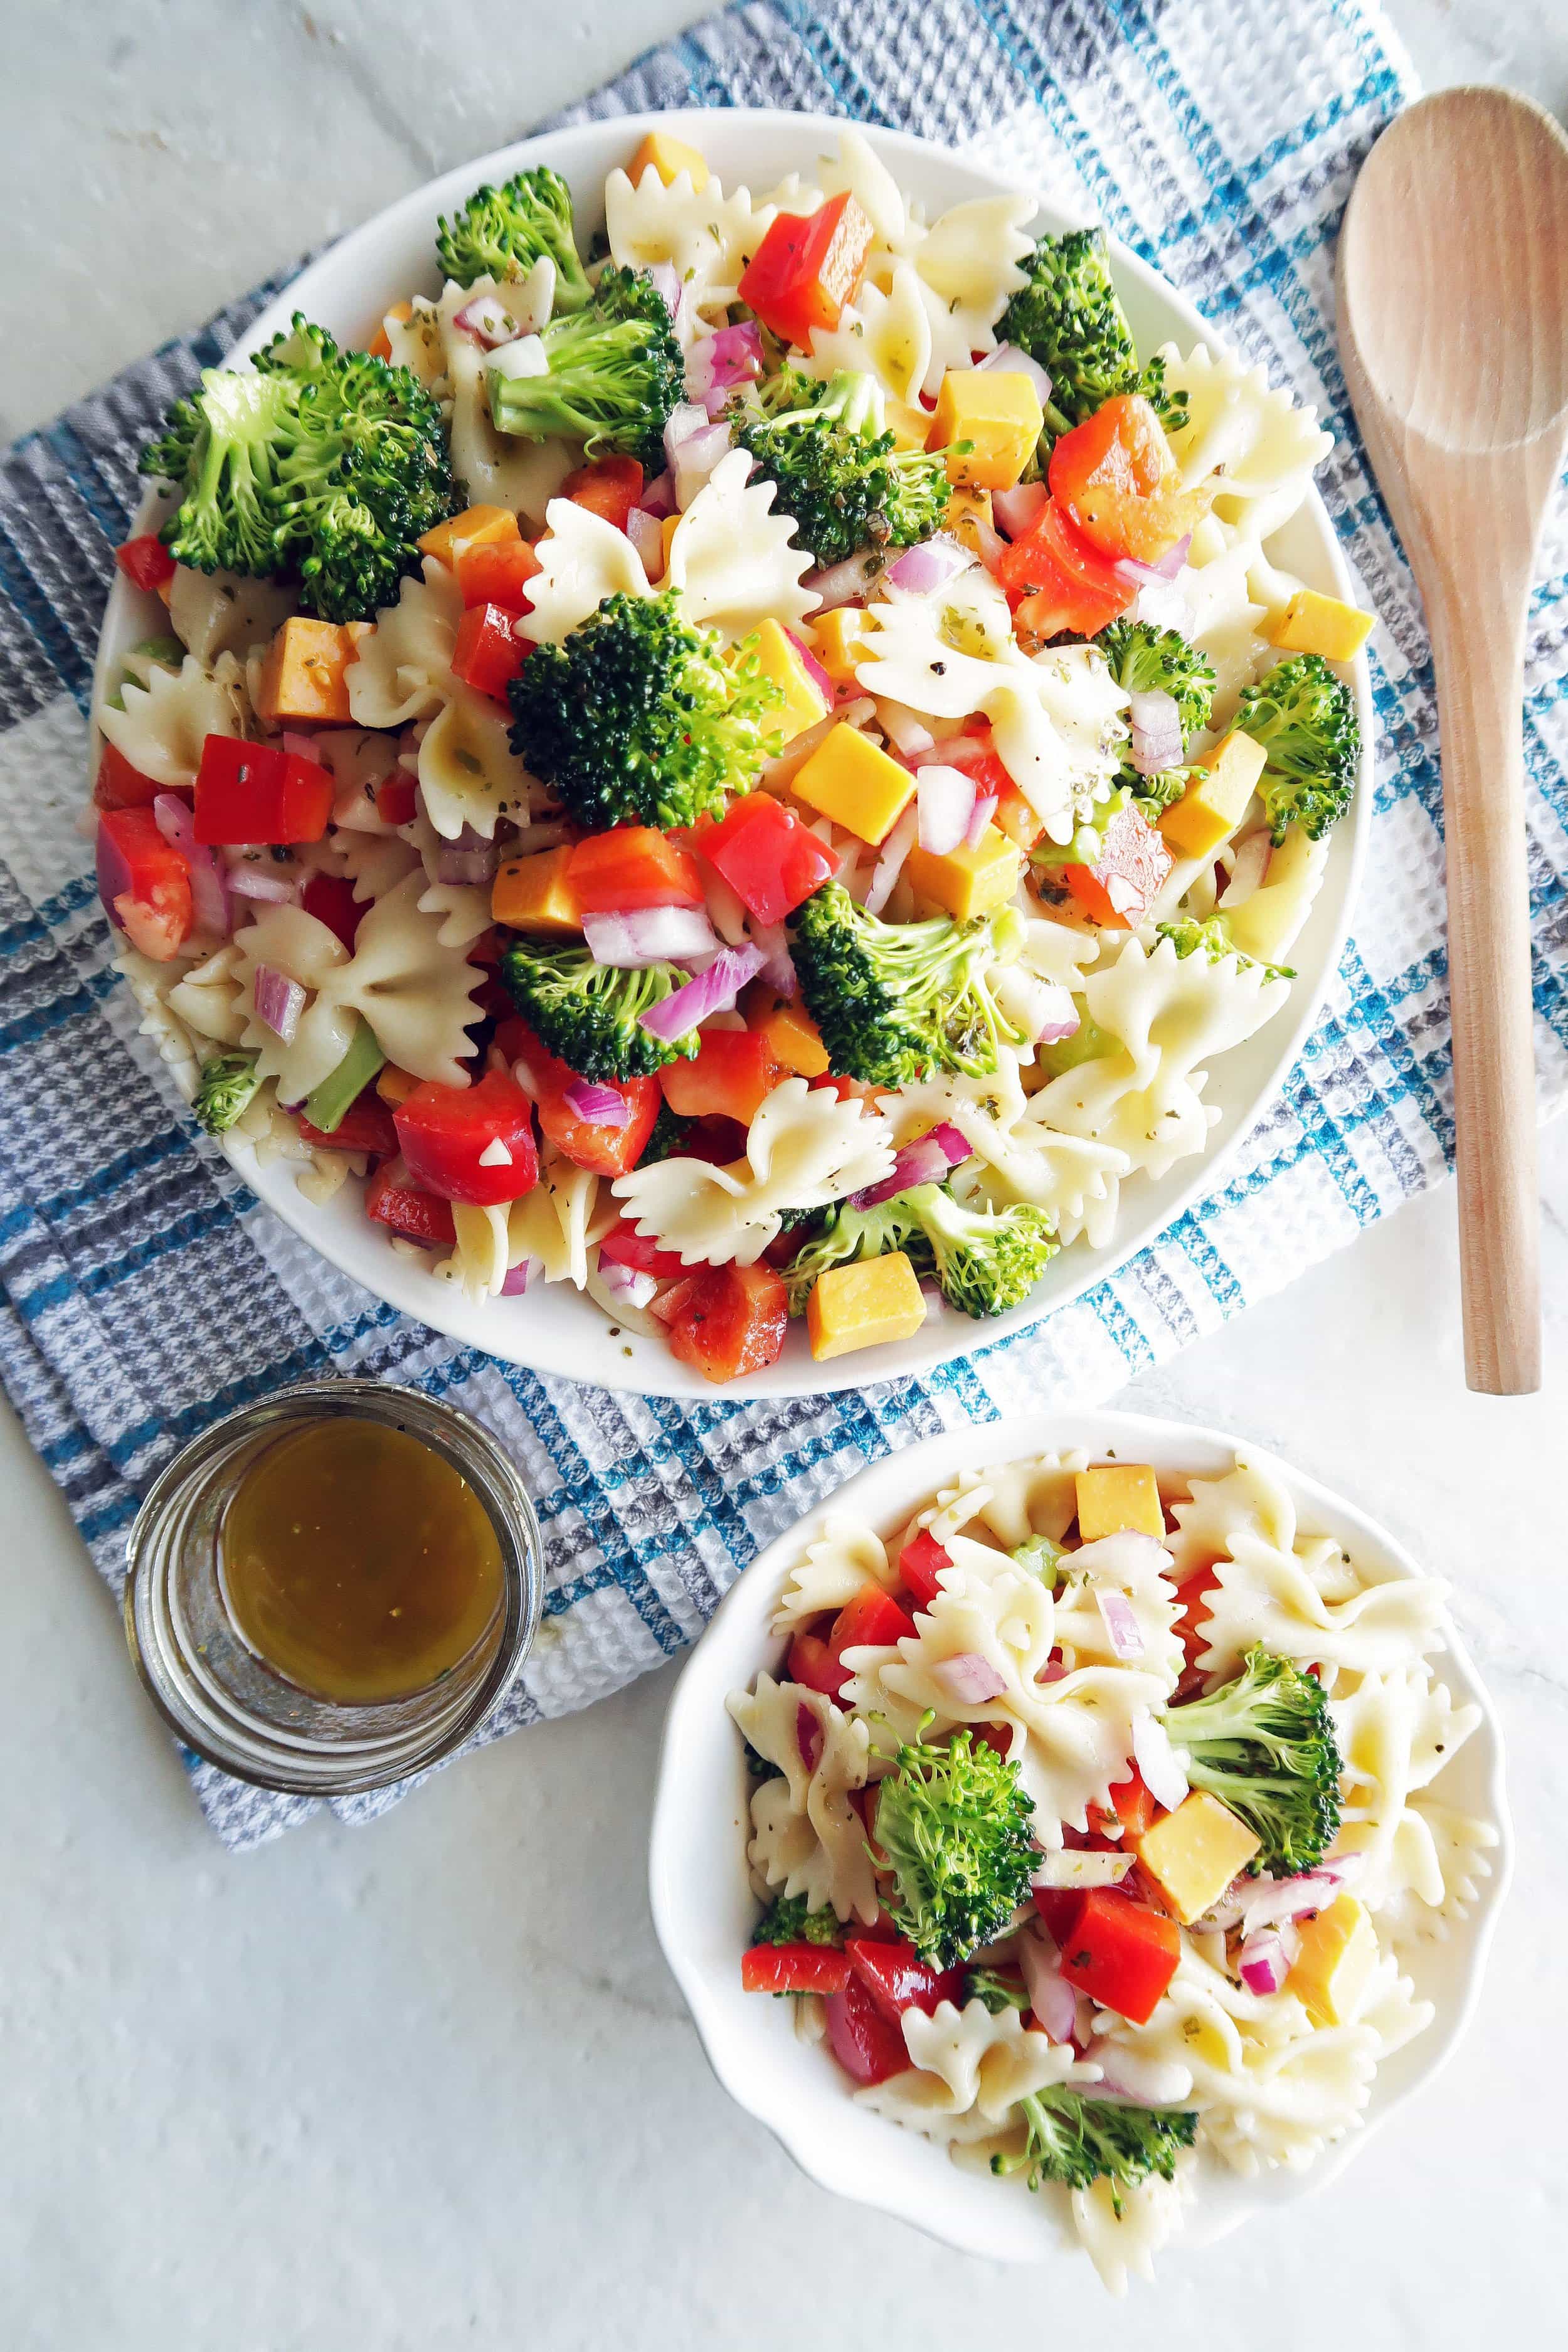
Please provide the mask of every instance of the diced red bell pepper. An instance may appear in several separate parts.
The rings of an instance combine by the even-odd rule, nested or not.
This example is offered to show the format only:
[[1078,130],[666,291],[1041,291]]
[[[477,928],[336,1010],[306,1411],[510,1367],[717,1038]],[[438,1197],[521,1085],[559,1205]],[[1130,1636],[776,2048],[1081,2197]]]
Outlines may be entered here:
[[792,1640],[787,1664],[788,1679],[838,1701],[850,1676],[826,1638],[808,1629],[796,1633]]
[[365,1213],[374,1221],[382,1223],[396,1233],[430,1246],[452,1246],[457,1236],[450,1204],[409,1182],[396,1162],[387,1160],[377,1167],[366,1186]]
[[444,1199],[473,1205],[501,1205],[524,1195],[538,1182],[538,1161],[529,1098],[511,1076],[492,1069],[470,1087],[458,1088],[432,1082],[422,1083],[395,1109],[394,1119],[404,1160],[416,1184]]
[[846,191],[831,198],[809,216],[782,213],[776,215],[739,279],[738,296],[773,333],[799,349],[809,350],[813,330],[833,330],[858,287],[872,238],[872,224],[854,195]]
[[851,1967],[844,1952],[832,1948],[803,1942],[778,1946],[763,1944],[745,1950],[742,1961],[742,1989],[751,1992],[840,1994],[851,1979]]
[[840,1661],[847,1649],[862,1646],[889,1647],[917,1632],[912,1619],[898,1601],[878,1584],[868,1580],[838,1612],[828,1638],[828,1647]]
[[692,1061],[679,1060],[661,1068],[658,1079],[669,1108],[680,1117],[723,1116],[748,1128],[761,1105],[785,1073],[764,1036],[749,1031],[715,1029],[701,1034],[698,1054]]
[[156,962],[172,960],[194,929],[194,912],[189,866],[181,852],[164,838],[150,808],[133,807],[102,812],[99,819],[96,845],[96,883],[104,909],[137,951]]
[[1103,2007],[1113,2009],[1137,2025],[1147,2022],[1174,1973],[1180,1958],[1181,1931],[1173,1917],[1135,1902],[1117,1888],[1099,1887],[1079,1895],[1077,1913],[1056,1932],[1062,1950],[1061,1975]]
[[1069,893],[1094,920],[1103,925],[1132,929],[1144,921],[1172,869],[1173,856],[1161,835],[1147,823],[1141,811],[1131,803],[1109,819],[1099,856],[1093,864],[1068,864],[1059,873]]
[[460,549],[454,570],[465,608],[493,604],[519,616],[531,608],[530,584],[542,568],[532,545],[519,538],[481,541]]
[[622,1224],[605,1235],[598,1245],[601,1262],[622,1265],[661,1279],[681,1279],[690,1271],[677,1253],[662,1249],[654,1239],[638,1234],[632,1226]]
[[1108,1818],[1100,1808],[1090,1808],[1090,1820],[1108,1829],[1112,1819],[1119,1823],[1126,1839],[1131,1840],[1142,1835],[1151,1826],[1161,1810],[1135,1763],[1129,1766],[1129,1777],[1111,1785],[1110,1791],[1114,1813]]
[[845,1952],[855,1975],[884,2017],[896,2025],[902,2012],[912,2007],[931,2015],[942,2000],[961,2003],[963,1972],[961,1967],[940,1971],[922,1960],[913,1946],[906,1941],[855,1936],[846,1939]]
[[1055,442],[1047,476],[1052,495],[1085,540],[1108,557],[1155,563],[1192,527],[1200,504],[1181,488],[1179,470],[1156,412],[1142,396],[1126,395],[1110,398],[1089,417]]
[[925,1529],[921,1529],[903,1548],[900,1556],[900,1575],[906,1588],[918,1603],[928,1608],[941,1589],[937,1581],[938,1571],[952,1567],[952,1557],[945,1548]]
[[301,1137],[307,1143],[343,1151],[366,1153],[378,1160],[395,1158],[400,1147],[392,1108],[377,1094],[373,1083],[352,1103],[336,1128],[329,1131],[320,1129],[300,1114],[297,1121]]
[[680,843],[652,827],[618,826],[581,839],[571,851],[566,868],[569,889],[583,913],[623,912],[668,904],[695,909],[704,904],[704,892],[694,857]]
[[883,2014],[859,1979],[852,1973],[842,1990],[829,1997],[826,2005],[828,2042],[840,2064],[856,2082],[869,2086],[910,2069],[911,2063],[900,2028]]
[[376,784],[374,793],[377,813],[384,824],[395,827],[406,824],[412,821],[416,812],[417,779],[400,768]]
[[321,762],[228,736],[210,734],[205,738],[195,783],[195,837],[201,845],[289,845],[317,841],[324,835],[331,814],[334,792],[332,775]]
[[700,824],[693,835],[694,845],[727,881],[752,916],[763,924],[776,925],[837,871],[837,861],[819,838],[768,793],[755,792],[734,802],[723,818]]
[[766,1265],[707,1267],[676,1286],[680,1300],[667,1323],[671,1352],[715,1383],[726,1382],[771,1365],[782,1351],[788,1323],[787,1293],[779,1273]]
[[997,566],[997,576],[1010,594],[1020,599],[1015,608],[1015,632],[1025,650],[1035,650],[1058,635],[1091,637],[1129,607],[1137,588],[1121,577],[1113,562],[1080,535],[1055,499],[1047,501],[1028,530],[1008,547]]
[[148,593],[156,593],[173,580],[177,567],[175,560],[154,533],[137,535],[119,546],[115,553],[116,563],[121,572],[137,587]]
[[450,665],[453,675],[476,691],[504,702],[510,680],[517,675],[531,647],[530,641],[519,639],[515,633],[515,615],[501,605],[488,603],[467,607],[458,624]]
[[358,925],[368,908],[355,900],[353,885],[347,877],[319,872],[312,875],[302,890],[300,902],[305,911],[329,928],[343,946],[353,952]]
[[560,494],[611,522],[618,530],[625,531],[630,512],[641,501],[644,487],[644,470],[638,460],[626,455],[619,455],[595,459],[570,474],[562,484]]
[[577,1075],[547,1050],[528,1025],[513,1013],[501,1022],[495,1040],[507,1059],[521,1062],[536,1108],[541,1132],[552,1148],[581,1168],[607,1178],[626,1174],[637,1163],[656,1122],[661,1097],[657,1077],[647,1076],[609,1082],[629,1105],[630,1115],[624,1127],[616,1128],[584,1120],[565,1098],[569,1089],[578,1083]]
[[150,806],[161,792],[170,789],[135,769],[112,743],[104,741],[93,790],[93,803],[100,812]]

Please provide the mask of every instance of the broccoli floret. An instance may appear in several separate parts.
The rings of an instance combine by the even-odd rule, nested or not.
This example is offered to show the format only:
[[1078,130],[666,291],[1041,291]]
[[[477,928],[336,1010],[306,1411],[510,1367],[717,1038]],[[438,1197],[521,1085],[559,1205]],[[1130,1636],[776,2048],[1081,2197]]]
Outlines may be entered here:
[[1015,2112],[1026,2125],[1026,2150],[1016,2156],[993,2155],[992,2172],[1004,2175],[1024,2170],[1032,2190],[1049,2181],[1084,2189],[1100,2177],[1110,2180],[1113,2210],[1121,2214],[1121,2189],[1137,2186],[1152,2175],[1173,2180],[1178,2154],[1194,2144],[1198,2117],[1195,2112],[1096,2100],[1066,2086],[1053,2085],[1016,2101]]
[[668,1103],[661,1099],[650,1134],[636,1164],[639,1168],[653,1165],[668,1158],[683,1152],[696,1122],[672,1111]]
[[895,1884],[884,1906],[922,1958],[937,1968],[957,1965],[1005,1929],[1027,1896],[1037,1857],[1028,1828],[1034,1801],[1020,1786],[1015,1767],[963,1727],[944,1744],[901,1743],[889,1774],[879,1782],[875,1834]]
[[531,772],[553,786],[573,819],[592,831],[626,823],[668,830],[720,812],[729,793],[749,791],[765,761],[780,750],[780,688],[763,674],[750,641],[727,657],[719,635],[684,620],[673,590],[649,598],[617,593],[561,643],[538,646],[510,684],[511,745]]
[[1029,1996],[1021,1978],[1004,1976],[991,1969],[974,1968],[966,1971],[963,1988],[964,2005],[974,2000],[980,2000],[991,2014],[997,2015],[1007,2010],[1024,2011],[1029,2007]]
[[896,451],[893,433],[882,429],[882,398],[875,377],[840,371],[825,385],[787,366],[762,388],[760,417],[753,404],[737,403],[737,441],[778,487],[777,509],[795,520],[797,538],[822,566],[836,564],[866,547],[908,547],[931,535],[942,522],[950,496],[944,455]]
[[[1176,703],[1184,742],[1209,723],[1215,685],[1215,670],[1206,656],[1173,630],[1160,628],[1152,624],[1121,619],[1110,623],[1094,640],[1121,687],[1130,694],[1161,691],[1170,694]],[[1145,815],[1173,803],[1185,790],[1192,770],[1179,764],[1152,776],[1143,776],[1125,755],[1116,780],[1143,804]]]
[[1192,1785],[1208,1790],[1247,1823],[1263,1842],[1248,1873],[1292,1875],[1315,1868],[1340,1828],[1339,1783],[1343,1767],[1323,1688],[1315,1677],[1258,1645],[1248,1651],[1242,1674],[1214,1693],[1167,1711],[1164,1723],[1173,1743],[1187,1752],[1186,1775]]
[[331,622],[363,618],[396,598],[400,578],[419,566],[418,539],[455,510],[455,493],[441,412],[412,372],[359,352],[342,352],[331,337],[296,314],[291,331],[254,356],[254,373],[207,369],[197,389],[170,408],[162,435],[144,448],[140,470],[174,482],[183,497],[160,536],[179,562],[206,572],[223,568],[258,578],[298,572],[306,606]]
[[687,974],[664,962],[631,971],[596,964],[584,946],[520,938],[505,948],[500,974],[512,998],[546,1048],[583,1078],[600,1082],[647,1076],[679,1058],[694,1058],[700,1041],[695,1027],[673,1042],[663,1041],[642,1025],[638,1016],[683,984]]
[[491,417],[499,431],[531,440],[562,436],[581,440],[589,458],[609,450],[637,457],[650,474],[664,468],[664,426],[684,395],[684,361],[668,307],[647,272],[606,267],[587,306],[554,319],[542,331],[547,372],[533,375],[505,375],[492,369],[489,377]]
[[203,1064],[192,1109],[198,1123],[208,1134],[217,1135],[232,1128],[251,1102],[261,1083],[257,1052],[236,1051],[212,1055]]
[[1046,1211],[1030,1203],[1015,1203],[997,1209],[961,1204],[943,1186],[918,1188],[919,1219],[932,1255],[937,1279],[946,1302],[974,1318],[997,1316],[1020,1304],[1037,1286],[1058,1246],[1053,1220]]
[[1321,656],[1303,653],[1281,662],[1241,695],[1234,726],[1265,746],[1266,764],[1257,787],[1277,846],[1291,824],[1299,824],[1310,839],[1318,840],[1346,813],[1353,793],[1362,746],[1352,692]]
[[960,924],[944,917],[903,926],[886,923],[859,908],[839,883],[824,884],[795,910],[794,956],[803,997],[822,1034],[832,1069],[868,1084],[898,1088],[935,1069],[984,1076],[996,1069],[999,1045],[1024,1042],[994,998],[988,976],[992,965],[1014,958],[1023,937],[1021,920],[1010,907],[990,918]]
[[1052,393],[1045,406],[1044,449],[1113,396],[1138,394],[1149,400],[1169,432],[1186,423],[1186,394],[1165,389],[1163,359],[1154,358],[1141,371],[1131,329],[1111,281],[1105,232],[1095,228],[1041,237],[1028,266],[1028,283],[1013,295],[996,329],[997,340],[1026,351],[1052,379]]
[[799,1251],[784,1273],[790,1313],[797,1317],[805,1312],[810,1292],[819,1276],[834,1266],[904,1250],[916,1261],[929,1265],[930,1255],[914,1206],[914,1192],[899,1194],[869,1209],[857,1209],[847,1201],[833,1205],[819,1230]]
[[1043,1535],[1035,1535],[1013,1549],[1010,1556],[1014,1563],[1054,1590],[1058,1581],[1060,1564],[1066,1556],[1063,1547]]
[[1243,965],[1257,964],[1268,979],[1293,979],[1295,969],[1265,962],[1237,947],[1231,938],[1226,916],[1217,912],[1203,919],[1190,916],[1179,921],[1163,922],[1156,926],[1158,937],[1172,940],[1178,961],[1200,950],[1212,964],[1233,957]]
[[574,313],[588,304],[593,292],[574,242],[572,198],[565,180],[546,165],[521,171],[500,188],[483,184],[449,224],[444,215],[438,222],[437,247],[445,276],[465,286],[488,274],[497,282],[525,278],[542,257],[549,257],[555,268],[554,312]]
[[766,1944],[776,1946],[803,1942],[832,1948],[841,1944],[843,1930],[832,1906],[810,1910],[803,1895],[779,1897],[762,1916],[752,1932],[752,1946]]

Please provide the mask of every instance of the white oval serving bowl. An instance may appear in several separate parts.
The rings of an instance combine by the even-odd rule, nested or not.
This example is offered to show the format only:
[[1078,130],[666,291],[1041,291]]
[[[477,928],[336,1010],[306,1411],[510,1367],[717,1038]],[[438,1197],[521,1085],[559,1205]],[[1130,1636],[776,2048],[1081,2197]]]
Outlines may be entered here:
[[[1064,1250],[1026,1304],[984,1325],[950,1313],[903,1343],[816,1364],[797,1324],[776,1363],[718,1391],[670,1353],[661,1339],[616,1329],[591,1299],[566,1285],[534,1285],[523,1297],[476,1301],[393,1249],[389,1234],[363,1216],[358,1185],[347,1184],[323,1206],[306,1201],[287,1161],[260,1165],[247,1143],[226,1139],[229,1157],[258,1197],[333,1265],[383,1299],[465,1344],[545,1372],[650,1394],[741,1399],[829,1392],[921,1372],[1027,1327],[1112,1275],[1215,1184],[1237,1145],[1269,1108],[1313,1024],[1343,943],[1371,819],[1373,710],[1364,655],[1352,666],[1364,754],[1352,813],[1332,834],[1322,884],[1292,955],[1298,978],[1285,1013],[1216,1064],[1206,1098],[1222,1112],[1205,1155],[1180,1163],[1156,1182],[1139,1177],[1123,1192],[1124,1224],[1110,1247]],[[482,180],[500,181],[528,163],[548,162],[570,182],[582,242],[603,223],[603,180],[658,123],[700,144],[721,180],[763,189],[831,147],[841,126],[828,117],[741,109],[629,116],[543,134],[467,163],[405,197],[312,262],[256,320],[230,355],[238,360],[283,330],[297,309],[351,345],[368,341],[387,307],[410,292],[439,290],[433,240],[437,215],[456,210]],[[905,188],[932,214],[953,203],[1009,189],[1007,178],[909,135],[858,125]],[[1141,350],[1174,339],[1185,347],[1212,339],[1192,303],[1119,243],[1112,247],[1116,278]],[[1353,601],[1355,593],[1321,498],[1314,491],[1270,548],[1306,584]],[[117,576],[106,612],[95,672],[94,706],[132,645],[168,627],[162,605]],[[1060,231],[1077,220],[1042,199],[1037,225]],[[163,509],[150,491],[135,528],[154,528]]]
[[[868,1467],[772,1544],[731,1587],[680,1675],[666,1718],[650,1842],[649,1885],[654,1926],[717,2077],[733,2098],[771,2129],[804,2171],[827,2189],[892,2214],[965,2252],[1017,2263],[1047,2260],[1068,2246],[1022,2180],[977,2176],[953,2164],[944,2148],[860,2105],[829,2051],[797,2039],[789,2004],[742,1991],[739,1961],[758,1913],[744,1855],[751,1783],[725,1696],[778,1664],[784,1645],[768,1629],[784,1577],[830,1513],[847,1512],[890,1534],[959,1470],[1071,1449],[1152,1463],[1160,1475],[1215,1476],[1233,1466],[1237,1440],[1195,1425],[1126,1413],[1060,1411],[950,1432]],[[1430,2027],[1379,2067],[1361,2128],[1323,2152],[1309,2169],[1244,2178],[1206,2155],[1174,2249],[1208,2244],[1258,2214],[1327,2186],[1366,2142],[1367,2133],[1434,2075],[1454,2049],[1479,1999],[1487,1952],[1512,1866],[1500,1727],[1466,1650],[1450,1626],[1446,1649],[1434,1654],[1455,1697],[1477,1704],[1483,1719],[1453,1764],[1444,1795],[1495,1824],[1500,1840],[1470,1915],[1401,1959],[1436,2013]],[[1410,1556],[1363,1512],[1258,1447],[1246,1450],[1280,1477],[1310,1528],[1339,1538],[1359,1566],[1391,1578],[1423,1573]]]

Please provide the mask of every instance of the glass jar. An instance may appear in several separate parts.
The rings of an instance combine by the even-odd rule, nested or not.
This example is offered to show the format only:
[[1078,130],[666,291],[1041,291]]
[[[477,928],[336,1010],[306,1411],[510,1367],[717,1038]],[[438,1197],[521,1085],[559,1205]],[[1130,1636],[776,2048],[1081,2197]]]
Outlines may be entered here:
[[[531,1647],[539,1622],[542,1592],[542,1543],[535,1515],[517,1472],[491,1435],[473,1417],[414,1390],[344,1378],[298,1385],[223,1419],[180,1451],[162,1472],[143,1502],[130,1538],[123,1612],[133,1661],[152,1700],[180,1739],[204,1759],[237,1778],[271,1790],[321,1797],[378,1789],[433,1765],[466,1742],[506,1696]],[[241,1478],[262,1450],[290,1431],[335,1416],[381,1422],[424,1442],[466,1480],[490,1520],[501,1553],[502,1586],[489,1622],[464,1658],[428,1688],[395,1699],[354,1704],[323,1699],[287,1680],[241,1639],[222,1589],[219,1536],[224,1513]]]

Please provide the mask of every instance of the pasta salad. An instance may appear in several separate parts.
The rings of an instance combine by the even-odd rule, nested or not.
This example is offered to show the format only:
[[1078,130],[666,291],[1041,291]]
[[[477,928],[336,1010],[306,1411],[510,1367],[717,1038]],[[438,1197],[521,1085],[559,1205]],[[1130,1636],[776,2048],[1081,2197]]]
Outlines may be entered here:
[[781,1658],[728,1700],[751,1778],[746,1861],[761,1912],[740,1965],[745,1990],[793,1997],[795,2032],[829,2055],[857,2102],[947,2147],[956,2164],[1023,2181],[1118,2293],[1176,2231],[1206,2168],[1301,2169],[1359,2123],[1378,2065],[1432,2021],[1406,1971],[1412,1949],[1466,1915],[1498,1833],[1447,1796],[1444,1778],[1480,1717],[1437,1679],[1447,1621],[1438,1583],[1379,1575],[1304,1525],[1272,1466],[1240,1452],[1223,1475],[1172,1479],[1145,1465],[1074,1454],[1016,1460],[958,1477],[889,1534],[831,1514],[785,1578],[772,1622]]
[[160,620],[100,697],[94,805],[100,889],[125,976],[207,1129],[296,1160],[313,1200],[353,1178],[393,1246],[480,1297],[565,1281],[718,1382],[771,1364],[799,1316],[818,1360],[910,1337],[931,1314],[990,1318],[1026,1300],[1058,1249],[1111,1241],[1122,1189],[1205,1149],[1213,1061],[1276,1015],[1360,752],[1347,669],[1371,618],[1288,577],[1268,554],[1330,444],[1312,415],[1225,350],[1137,353],[1098,231],[1033,236],[1028,197],[991,195],[927,219],[848,125],[837,152],[762,197],[721,187],[697,150],[657,131],[605,184],[603,228],[584,255],[565,183],[542,165],[477,192],[435,238],[440,290],[395,302],[363,352],[300,317],[244,368],[208,370],[143,454],[166,518],[118,552]]

